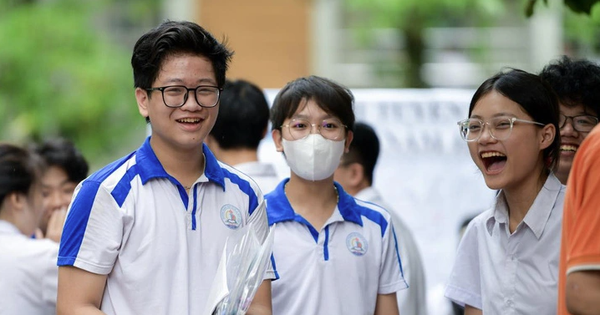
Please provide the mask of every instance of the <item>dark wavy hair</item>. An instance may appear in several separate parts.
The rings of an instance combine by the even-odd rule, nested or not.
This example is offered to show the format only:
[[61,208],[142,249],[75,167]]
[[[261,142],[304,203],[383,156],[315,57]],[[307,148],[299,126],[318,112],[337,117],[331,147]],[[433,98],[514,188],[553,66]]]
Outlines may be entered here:
[[71,141],[61,138],[47,140],[40,144],[33,147],[33,150],[44,159],[48,167],[55,166],[65,171],[70,182],[79,183],[87,177],[89,169],[88,163],[82,154]]
[[591,110],[595,116],[600,115],[600,66],[588,60],[582,59],[579,60],[571,59],[565,55],[560,58],[545,66],[539,75],[544,80],[550,85],[556,94],[561,104],[568,107],[574,107],[580,104],[584,106],[585,111]]

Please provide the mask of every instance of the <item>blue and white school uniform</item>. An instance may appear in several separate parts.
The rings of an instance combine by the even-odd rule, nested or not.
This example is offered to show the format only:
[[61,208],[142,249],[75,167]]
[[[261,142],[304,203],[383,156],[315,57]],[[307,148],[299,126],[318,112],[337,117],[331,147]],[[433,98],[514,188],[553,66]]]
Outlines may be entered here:
[[[101,310],[108,314],[200,314],[204,309],[227,237],[244,225],[254,221],[258,235],[266,235],[269,226],[264,211],[256,210],[264,198],[257,185],[242,173],[217,161],[204,144],[205,172],[196,181],[188,193],[175,178],[166,173],[152,149],[148,138],[138,150],[98,171],[82,182],[76,190],[65,224],[58,259],[59,266],[74,266],[93,273],[108,275]],[[266,278],[274,278],[274,270],[269,266]]]
[[285,195],[284,188],[289,178],[280,183],[274,191],[266,195],[269,224],[276,224],[273,251],[280,279],[272,283],[273,314],[299,315],[304,314],[374,314],[378,294],[389,294],[408,287],[404,279],[395,234],[393,230],[389,213],[376,205],[356,200],[345,192],[339,184],[335,183],[339,194],[338,205],[321,230],[317,231],[310,223],[294,211]]

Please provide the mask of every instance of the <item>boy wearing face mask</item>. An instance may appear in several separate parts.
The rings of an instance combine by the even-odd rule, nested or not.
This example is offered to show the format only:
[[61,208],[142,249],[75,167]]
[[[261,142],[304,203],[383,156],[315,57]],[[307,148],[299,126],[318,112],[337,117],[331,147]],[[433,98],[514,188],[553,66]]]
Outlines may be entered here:
[[280,279],[272,284],[273,314],[398,314],[395,292],[409,287],[404,279],[395,235],[389,213],[381,207],[354,199],[332,180],[343,152],[348,150],[353,134],[351,129],[354,123],[353,96],[349,90],[329,80],[315,76],[296,79],[288,84],[277,94],[271,111],[272,135],[277,151],[282,152],[290,168],[290,177],[282,181],[273,192],[266,195],[269,225],[276,224],[276,236],[273,251]]

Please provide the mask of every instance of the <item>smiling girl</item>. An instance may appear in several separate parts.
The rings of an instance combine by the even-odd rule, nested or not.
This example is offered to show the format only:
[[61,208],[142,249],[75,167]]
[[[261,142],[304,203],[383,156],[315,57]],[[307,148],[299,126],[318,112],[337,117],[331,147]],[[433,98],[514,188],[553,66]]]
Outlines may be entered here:
[[558,132],[559,110],[557,101],[552,89],[537,76],[517,69],[512,69],[497,74],[485,81],[474,94],[469,107],[469,118],[458,122],[462,138],[467,142],[471,157],[482,173],[488,187],[498,191],[494,206],[471,221],[459,246],[454,266],[444,295],[457,303],[465,306],[465,314],[555,314],[556,308],[558,265],[562,211],[565,188],[551,171],[558,160],[560,141]]

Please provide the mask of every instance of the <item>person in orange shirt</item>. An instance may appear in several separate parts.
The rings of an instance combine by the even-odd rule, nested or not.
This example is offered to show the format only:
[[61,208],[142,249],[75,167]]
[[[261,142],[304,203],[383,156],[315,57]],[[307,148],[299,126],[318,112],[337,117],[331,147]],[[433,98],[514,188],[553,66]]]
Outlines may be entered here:
[[563,218],[561,247],[559,269],[559,285],[558,315],[575,314],[600,314],[600,240],[598,233],[600,226],[600,175],[600,127],[595,127],[579,148],[572,167],[567,185],[568,189],[565,197]]

